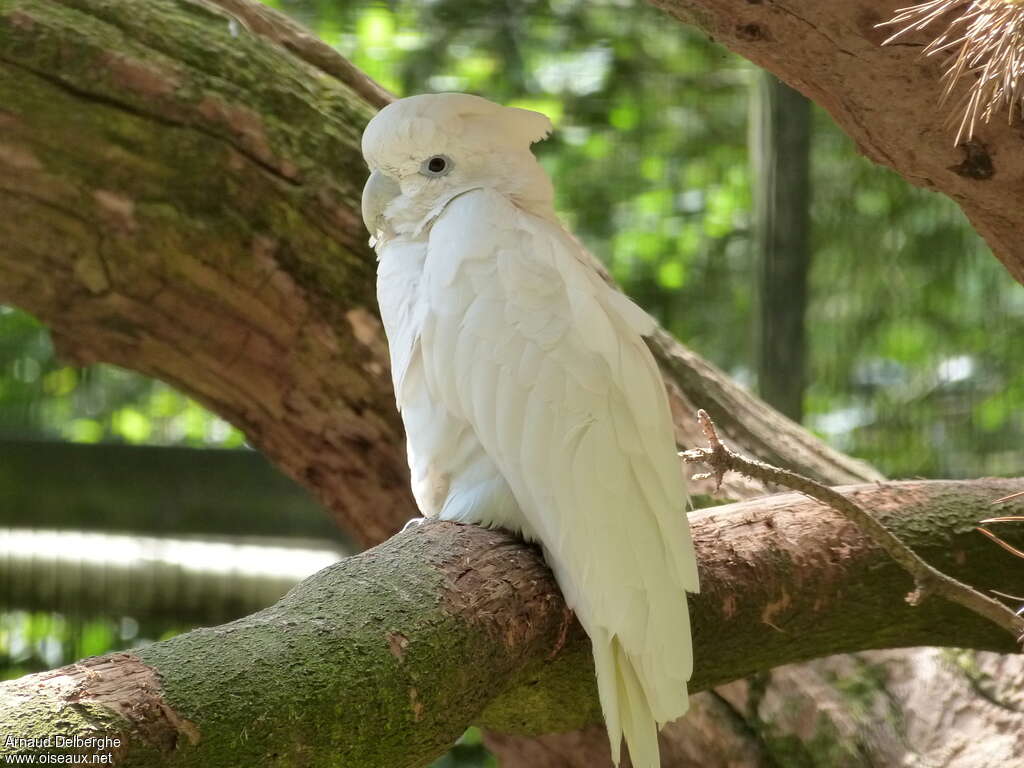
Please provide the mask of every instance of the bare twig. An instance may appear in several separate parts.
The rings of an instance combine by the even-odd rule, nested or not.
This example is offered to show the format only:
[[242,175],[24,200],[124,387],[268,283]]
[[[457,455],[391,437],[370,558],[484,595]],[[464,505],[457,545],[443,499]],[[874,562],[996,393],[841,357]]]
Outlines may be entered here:
[[[991,523],[1014,522],[1024,522],[1024,516],[1013,515],[988,518],[981,521],[979,526],[974,529],[984,535],[1005,550],[1018,557],[1024,558],[1024,552],[1001,538],[984,526]],[[993,504],[1003,503],[1024,496],[1024,491],[1007,495],[993,501]],[[1024,598],[991,589],[991,593],[1004,598],[1024,602]],[[1024,605],[1016,610],[1016,615],[1024,615]]]
[[[980,521],[982,525],[974,529],[985,535],[1005,550],[1018,557],[1024,558],[1024,552],[1010,544],[983,526],[991,523],[1014,522],[1020,522],[1024,521],[1024,516],[1005,516],[990,518]],[[1013,494],[1015,496],[1020,494]]]
[[1006,629],[1020,642],[1024,640],[1024,619],[996,600],[930,566],[887,529],[868,511],[844,495],[807,477],[739,455],[723,444],[709,415],[702,409],[697,412],[698,422],[709,444],[708,448],[692,449],[679,453],[686,463],[705,463],[713,471],[700,476],[714,478],[719,485],[726,471],[735,471],[761,481],[780,485],[801,493],[827,505],[850,520],[869,536],[914,578],[916,588],[906,596],[908,604],[916,605],[931,595],[937,595],[958,604]]
[[993,501],[992,504],[997,504],[1002,503],[1024,496],[1024,491],[1021,491],[1002,497]]
[[[1003,592],[995,589],[990,589],[991,593],[1009,600],[1014,600],[1020,602],[1024,602],[1024,597]],[[1018,615],[1024,614],[1024,606],[1014,612]]]

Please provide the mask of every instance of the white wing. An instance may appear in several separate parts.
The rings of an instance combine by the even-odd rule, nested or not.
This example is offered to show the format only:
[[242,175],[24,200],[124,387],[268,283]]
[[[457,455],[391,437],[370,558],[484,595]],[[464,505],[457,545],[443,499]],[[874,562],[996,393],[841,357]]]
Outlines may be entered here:
[[500,526],[532,536],[523,524],[519,509],[504,478],[482,448],[469,423],[440,407],[425,382],[421,346],[421,336],[427,305],[420,287],[427,248],[426,238],[419,240],[393,240],[380,248],[377,286],[378,302],[389,343],[392,377],[398,406],[406,428],[407,452],[413,493],[422,514],[431,517]]
[[676,455],[666,395],[655,362],[639,333],[650,331],[650,320],[640,309],[600,281],[571,237],[552,221],[523,212],[497,193],[479,189],[456,198],[432,227],[420,289],[426,305],[421,330],[422,375],[431,399],[455,419],[470,425],[484,451],[509,484],[528,527],[539,538],[569,605],[575,610],[593,642],[600,693],[615,756],[624,730],[636,768],[657,765],[656,726],[681,715],[687,707],[685,682],[691,675],[692,656],[685,590],[697,591],[696,565],[685,514],[684,481]]

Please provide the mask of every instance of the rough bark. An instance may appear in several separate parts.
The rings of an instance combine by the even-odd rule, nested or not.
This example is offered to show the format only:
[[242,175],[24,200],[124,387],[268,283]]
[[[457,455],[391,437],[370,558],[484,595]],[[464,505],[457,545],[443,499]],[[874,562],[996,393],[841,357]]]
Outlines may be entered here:
[[[268,609],[228,625],[191,632],[130,654],[115,654],[0,685],[0,722],[18,737],[103,734],[123,741],[113,752],[114,764],[129,766],[331,765],[400,767],[421,765],[445,749],[471,721],[512,733],[535,734],[584,726],[599,717],[587,638],[574,622],[562,643],[568,617],[552,577],[537,553],[503,533],[445,523],[428,523],[318,573]],[[788,494],[701,511],[692,516],[704,591],[691,599],[697,659],[693,690],[703,690],[781,664],[833,653],[924,643],[1009,651],[1015,644],[1004,632],[951,604],[932,599],[915,609],[903,599],[912,581],[849,523],[802,496]],[[972,524],[989,510],[991,500],[1021,486],[1019,480],[967,482],[911,482],[846,488],[933,563],[978,586],[1024,590],[1024,572],[1012,557],[972,531]],[[0,753],[67,753],[60,748],[28,746]]]
[[[1020,706],[1021,665],[1019,657],[953,649],[921,648],[914,652],[878,651],[829,658],[773,670],[716,689],[716,702],[731,716],[737,731],[749,734],[743,743],[756,745],[768,759],[756,759],[732,765],[753,766],[805,766],[809,768],[860,768],[868,766],[914,766],[942,768],[986,768],[1018,766],[1024,746],[1024,711]],[[725,762],[684,762],[679,765],[717,768]]]
[[[358,151],[359,133],[372,110],[363,97],[384,98],[342,58],[277,14],[244,0],[216,3],[126,0],[0,0],[0,244],[0,300],[35,313],[51,327],[60,353],[78,363],[112,362],[170,381],[244,429],[250,441],[333,510],[343,527],[364,545],[379,542],[415,513],[408,490],[401,426],[393,407],[385,346],[373,299],[373,262],[358,213],[358,197],[366,172]],[[828,448],[745,393],[664,334],[655,346],[669,379],[683,445],[701,439],[691,420],[695,404],[708,408],[735,444],[832,484],[877,479],[873,470]],[[732,499],[755,495],[765,489],[737,483],[730,490]]]
[[941,57],[920,58],[920,51],[938,32],[907,35],[896,45],[881,47],[881,43],[894,29],[875,27],[908,3],[891,0],[850,0],[842,3],[810,0],[651,0],[652,4],[683,21],[698,26],[727,47],[768,70],[826,109],[869,159],[892,168],[914,184],[941,192],[955,200],[1017,282],[1024,282],[1024,209],[1019,202],[1024,195],[1024,123],[1008,124],[1004,114],[978,129],[974,140],[954,147],[955,132],[946,125],[946,112],[939,109]]

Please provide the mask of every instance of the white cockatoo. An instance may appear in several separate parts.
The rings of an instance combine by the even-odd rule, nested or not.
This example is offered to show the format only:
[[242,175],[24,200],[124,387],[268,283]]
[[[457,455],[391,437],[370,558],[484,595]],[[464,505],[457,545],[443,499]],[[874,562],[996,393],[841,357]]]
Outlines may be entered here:
[[592,641],[600,699],[616,764],[624,735],[635,768],[659,767],[657,729],[686,712],[693,655],[685,591],[698,591],[697,567],[685,513],[685,482],[677,457],[668,402],[656,363],[642,338],[655,327],[647,314],[601,279],[587,255],[554,215],[552,184],[529,148],[553,128],[545,115],[463,94],[445,93],[404,98],[384,107],[366,127],[361,148],[372,173],[363,192],[362,213],[378,255],[378,300],[389,344],[396,401],[404,420],[414,496],[424,517],[506,528],[539,543],[565,597]]

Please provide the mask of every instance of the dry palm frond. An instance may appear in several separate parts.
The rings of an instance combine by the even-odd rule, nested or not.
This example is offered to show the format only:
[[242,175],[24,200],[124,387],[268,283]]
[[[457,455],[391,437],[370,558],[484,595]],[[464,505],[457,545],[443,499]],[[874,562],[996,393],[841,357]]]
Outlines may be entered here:
[[978,121],[987,123],[998,112],[1006,108],[1009,123],[1024,112],[1024,0],[932,0],[898,10],[894,18],[880,26],[895,25],[901,28],[882,44],[891,43],[911,31],[920,31],[938,19],[952,17],[945,30],[924,49],[924,55],[946,54],[945,69],[942,79],[944,86],[940,104],[946,104],[960,79],[970,76],[975,78],[968,91],[959,101],[951,116],[951,124],[961,115],[955,143],[972,139]]
[[1003,497],[1002,497],[991,502],[993,504],[997,504],[1012,500],[1017,498],[1024,497],[1024,491],[1019,491]]
[[[1024,597],[1011,594],[999,591],[1000,590],[990,589],[989,591],[993,594],[1010,600],[1014,600],[1020,602],[1024,602]],[[1019,616],[1024,611],[1024,607],[1023,607],[1017,611]]]
[[[1005,550],[1018,557],[1024,558],[1024,551],[1010,544],[983,526],[987,524],[1009,522],[1024,522],[1024,516],[1014,515],[1010,516],[1003,516],[990,518],[980,521],[980,526],[974,529],[983,534]],[[993,589],[991,592],[1001,597],[1017,601],[1024,601],[1024,598],[998,591]],[[1023,496],[1024,492],[1018,492],[997,500],[992,503],[998,503],[1017,498]],[[1017,615],[1024,615],[1024,605],[1016,611]]]
[[[977,527],[976,530],[989,538],[1005,550],[1019,557],[1024,558],[1024,552],[1010,544],[989,530],[983,527]],[[1001,522],[1017,522],[1024,521],[1024,517],[1018,516],[1009,516],[985,519],[981,521],[982,525]]]

